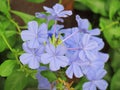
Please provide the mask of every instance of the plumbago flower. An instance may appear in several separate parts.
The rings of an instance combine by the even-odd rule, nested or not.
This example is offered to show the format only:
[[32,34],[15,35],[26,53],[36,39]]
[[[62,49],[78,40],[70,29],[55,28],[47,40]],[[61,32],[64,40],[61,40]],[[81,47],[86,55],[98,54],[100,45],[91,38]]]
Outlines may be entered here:
[[47,20],[48,23],[49,21],[54,19],[53,18],[51,15],[47,15],[42,13],[36,12],[35,15],[37,18],[42,18]]
[[[32,21],[28,23],[28,30],[25,30],[21,32],[21,37],[24,42],[23,47],[23,48],[25,52],[20,57],[21,64],[28,65],[29,68],[38,70],[37,77],[39,81],[37,82],[41,82],[41,81],[45,82],[47,86],[50,86],[50,84],[47,79],[46,79],[40,74],[41,70],[40,68],[41,68],[40,64],[48,66],[50,71],[57,71],[62,68],[66,67],[64,70],[66,69],[65,74],[66,72],[67,77],[71,79],[75,76],[75,77],[80,78],[84,76],[88,78],[88,82],[84,83],[83,88],[83,90],[95,90],[99,89],[102,90],[106,90],[107,86],[107,82],[101,78],[105,77],[106,71],[104,70],[104,66],[107,61],[109,57],[109,55],[105,53],[100,52],[100,50],[104,47],[104,43],[102,39],[96,36],[100,34],[100,30],[97,28],[91,30],[87,29],[89,28],[89,22],[87,19],[83,19],[78,15],[76,15],[76,20],[78,24],[78,26],[77,27],[69,28],[65,29],[63,25],[60,25],[56,23],[57,21],[61,21],[62,23],[63,19],[61,19],[71,15],[73,13],[70,11],[64,11],[64,7],[60,4],[55,4],[52,8],[44,7],[44,8],[49,15],[41,14],[43,13],[36,13],[36,17],[40,18],[44,18],[48,21],[47,22],[40,25],[35,21]],[[55,20],[55,24],[54,23],[48,31],[48,26],[50,20]],[[39,84],[39,88],[42,88],[41,84]]]
[[64,7],[60,4],[56,4],[52,7],[54,8],[49,8],[45,6],[43,7],[45,11],[46,9],[47,13],[48,13],[52,16],[50,17],[53,18],[55,20],[63,22],[62,16],[63,18],[64,16],[64,18],[69,16],[72,15],[72,11],[69,10],[65,11],[64,12]]
[[90,72],[86,74],[87,78],[88,78],[89,82],[84,83],[83,88],[83,90],[98,90],[96,89],[102,90],[106,90],[108,85],[106,81],[102,79],[105,75],[107,72],[105,70],[101,69],[99,69],[96,74],[94,71],[88,71]]
[[78,28],[81,33],[85,33],[93,35],[99,35],[100,34],[100,30],[97,28],[90,30],[88,30],[89,26],[89,22],[88,19],[81,19],[79,15],[76,15],[76,20],[78,24]]
[[84,60],[86,58],[90,60],[95,60],[97,57],[96,53],[97,55],[97,48],[99,47],[97,42],[93,40],[89,39],[92,37],[88,34],[84,34],[83,38],[82,38],[80,43],[79,44],[79,49],[80,47],[79,54],[80,59]]
[[24,48],[25,53],[20,56],[20,62],[21,60],[22,64],[26,65],[27,63],[28,65],[31,69],[35,69],[39,68],[41,60],[40,57],[41,59],[41,55],[44,51],[44,46],[41,45],[40,48],[29,48],[28,46],[29,42],[25,42],[23,45],[23,50]]
[[66,49],[65,46],[61,45],[56,46],[58,47],[53,46],[55,45],[50,44],[46,45],[46,50],[45,48],[46,53],[44,54],[42,54],[41,58],[41,62],[44,64],[50,64],[50,70],[55,71],[59,70],[61,66],[62,67],[66,67],[67,66],[69,61],[67,57],[63,55],[67,54],[66,53]]
[[21,37],[23,41],[28,41],[29,43],[28,47],[29,46],[31,48],[36,48],[41,47],[39,45],[44,43],[47,39],[47,35],[48,37],[47,32],[47,25],[44,23],[39,26],[38,27],[38,23],[36,21],[32,21],[28,23],[28,30],[25,30],[21,32]]
[[39,12],[35,13],[36,17],[39,18],[44,18],[49,22],[51,20],[56,20],[62,22],[63,22],[62,16],[63,18],[64,16],[64,18],[69,16],[72,15],[72,11],[69,10],[65,11],[64,12],[64,7],[60,4],[56,4],[52,7],[54,8],[49,8],[45,6],[43,7],[45,11],[46,9],[47,13],[51,14],[47,16],[47,15],[40,13]]
[[82,77],[83,75],[82,69],[81,68],[79,64],[80,64],[80,59],[78,57],[78,52],[75,53],[70,55],[69,58],[70,62],[69,60],[69,66],[66,71],[66,75],[70,78],[72,79],[73,77],[74,76],[78,78]]

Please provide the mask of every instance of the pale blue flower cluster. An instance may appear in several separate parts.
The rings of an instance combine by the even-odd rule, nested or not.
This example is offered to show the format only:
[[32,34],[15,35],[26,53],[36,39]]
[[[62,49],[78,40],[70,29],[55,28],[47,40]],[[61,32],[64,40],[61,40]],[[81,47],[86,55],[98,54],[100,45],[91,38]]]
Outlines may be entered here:
[[[28,30],[26,30],[22,31],[21,35],[23,42],[24,40],[23,48],[25,52],[25,53],[20,56],[20,60],[22,64],[27,65],[32,69],[37,69],[41,67],[40,64],[45,64],[49,65],[49,69],[52,71],[56,71],[62,68],[66,67],[66,71],[65,71],[68,78],[72,79],[74,75],[76,78],[80,78],[84,76],[88,79],[88,82],[84,83],[83,88],[83,90],[95,90],[99,89],[102,90],[106,90],[106,89],[108,85],[106,81],[102,79],[105,76],[106,72],[104,69],[105,62],[108,60],[108,54],[100,52],[100,50],[104,47],[104,43],[102,39],[96,36],[100,34],[100,30],[97,28],[91,30],[87,29],[89,28],[89,22],[87,19],[83,19],[78,15],[76,15],[76,20],[79,26],[75,27],[66,29],[65,30],[63,25],[60,25],[56,23],[58,21],[63,22],[63,18],[72,15],[72,11],[64,11],[64,7],[59,4],[57,4],[53,6],[53,8],[44,7],[44,8],[49,15],[44,14],[40,13],[36,13],[36,17],[40,18],[44,18],[48,21],[47,22],[40,25],[35,21],[32,21],[28,23]],[[55,20],[55,24],[50,28],[52,29],[48,29],[48,22],[51,20]]]

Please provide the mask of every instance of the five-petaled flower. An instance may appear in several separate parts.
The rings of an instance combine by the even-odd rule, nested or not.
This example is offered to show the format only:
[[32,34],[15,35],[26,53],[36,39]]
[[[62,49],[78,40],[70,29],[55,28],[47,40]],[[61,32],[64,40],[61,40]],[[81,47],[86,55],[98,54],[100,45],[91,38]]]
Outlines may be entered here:
[[104,77],[107,72],[104,70],[103,69],[99,69],[96,73],[93,71],[88,71],[90,72],[86,75],[89,81],[89,82],[84,83],[83,88],[83,90],[98,90],[96,89],[102,90],[106,90],[108,85],[106,81],[102,79]]
[[21,36],[23,41],[28,41],[29,42],[28,46],[31,48],[37,48],[41,45],[40,44],[44,43],[47,39],[47,35],[48,37],[47,32],[47,25],[44,23],[39,26],[38,27],[38,23],[36,21],[32,21],[28,23],[28,30],[25,30],[21,32]]
[[44,10],[45,8],[46,12],[51,14],[52,15],[54,20],[57,20],[63,22],[62,16],[63,17],[67,17],[71,15],[72,15],[72,11],[69,10],[65,11],[64,10],[64,9],[63,5],[60,4],[56,4],[52,7],[54,8],[49,8],[45,6],[44,5]]
[[61,45],[56,46],[58,47],[53,46],[55,45],[50,44],[46,45],[46,50],[45,48],[46,53],[42,54],[41,57],[41,62],[44,64],[49,64],[50,70],[55,71],[59,70],[61,66],[62,67],[66,67],[67,66],[69,61],[67,57],[65,56],[66,52],[66,50],[65,46]]
[[20,57],[20,62],[21,60],[22,64],[26,65],[27,63],[28,65],[31,69],[35,69],[39,68],[41,60],[40,57],[41,59],[41,55],[44,51],[44,46],[40,45],[42,46],[39,48],[29,48],[28,45],[29,42],[25,42],[23,45],[23,50],[24,48],[25,53],[23,53]]

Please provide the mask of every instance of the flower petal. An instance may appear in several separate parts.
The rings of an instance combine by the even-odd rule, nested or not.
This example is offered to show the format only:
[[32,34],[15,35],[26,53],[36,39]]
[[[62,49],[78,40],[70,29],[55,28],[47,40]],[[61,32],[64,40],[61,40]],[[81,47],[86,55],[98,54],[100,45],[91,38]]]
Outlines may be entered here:
[[59,66],[64,67],[66,67],[69,63],[69,59],[65,56],[56,56],[56,61],[58,62],[55,62],[59,64]]
[[99,81],[95,81],[95,83],[99,90],[106,90],[108,85],[108,83],[104,80],[97,80]]
[[54,10],[57,15],[62,11],[64,10],[64,9],[63,5],[59,4],[55,4],[53,7]]
[[37,39],[33,39],[33,40],[28,41],[28,46],[31,48],[38,48],[40,45]]
[[91,39],[97,42],[98,46],[96,49],[96,50],[100,50],[104,47],[104,43],[102,39],[97,37],[92,36]]
[[87,60],[86,59],[86,56],[84,55],[86,55],[84,51],[82,50],[80,51],[79,52],[79,58],[83,61]]
[[84,34],[83,38],[82,39],[82,43],[83,47],[84,47],[88,44],[90,39],[90,35],[88,34]]
[[83,89],[84,90],[97,90],[95,85],[91,82],[86,82],[85,84],[84,82]]
[[88,59],[92,61],[97,59],[97,52],[91,51],[85,51],[85,54]]
[[43,90],[50,90],[51,86],[51,85],[47,78],[44,77],[40,75],[39,79],[38,83],[39,81],[38,85],[38,89]]
[[69,14],[69,16],[72,15],[72,11],[68,10],[69,11],[63,11],[57,15],[60,17],[67,17]]
[[52,44],[48,44],[47,46],[46,44],[46,52],[52,55],[53,54],[55,54],[55,48]]
[[[47,25],[44,23],[40,25],[38,30],[38,35],[42,34],[42,35],[47,35]],[[41,33],[39,34],[39,33]]]
[[71,64],[67,69],[65,73],[66,73],[66,74],[71,80],[73,77],[73,65]]
[[88,30],[89,25],[89,21],[86,19],[81,19],[79,15],[76,15],[76,20],[78,24],[79,30],[83,32],[83,30]]
[[53,59],[52,61],[51,59],[49,66],[51,71],[56,71],[60,69],[60,65],[59,64],[56,60],[57,59]]
[[33,50],[28,47],[28,41],[27,41],[25,42],[24,42],[22,46],[23,50],[27,53],[31,53],[32,51]]
[[96,74],[96,77],[94,78],[98,79],[102,79],[106,74],[107,73],[106,70],[102,69],[99,69]]
[[83,76],[83,74],[81,70],[80,66],[75,63],[74,64],[73,66],[74,74],[77,78],[79,78]]
[[58,45],[56,49],[57,56],[58,55],[64,55],[67,51],[66,47],[61,44],[62,45]]
[[27,41],[35,38],[37,36],[35,34],[30,31],[26,30],[21,32],[21,37],[23,41]]
[[87,32],[92,35],[100,35],[100,30],[98,28],[94,28],[96,29],[88,30]]
[[29,63],[29,62],[33,56],[32,54],[25,53],[20,56],[20,61],[23,62],[21,63],[25,65]]
[[47,53],[43,54],[41,56],[41,63],[46,64],[51,63],[49,62],[53,60],[53,59],[51,55]]
[[33,34],[37,34],[38,28],[38,23],[36,21],[32,21],[28,23],[28,30],[32,31],[33,32],[35,33]]
[[109,58],[109,54],[99,52],[98,54],[100,58],[100,61],[104,63],[107,62],[108,58]]
[[46,20],[47,16],[46,15],[38,12],[36,12],[35,15],[37,18],[45,18]]
[[40,65],[40,63],[39,63],[37,58],[34,56],[34,58],[33,56],[28,64],[28,66],[32,69],[38,69]]
[[93,50],[97,48],[98,46],[98,44],[94,41],[92,41],[88,43],[85,48],[87,50]]
[[45,6],[43,7],[44,9],[45,10],[49,13],[53,15],[55,15],[55,14],[54,10]]

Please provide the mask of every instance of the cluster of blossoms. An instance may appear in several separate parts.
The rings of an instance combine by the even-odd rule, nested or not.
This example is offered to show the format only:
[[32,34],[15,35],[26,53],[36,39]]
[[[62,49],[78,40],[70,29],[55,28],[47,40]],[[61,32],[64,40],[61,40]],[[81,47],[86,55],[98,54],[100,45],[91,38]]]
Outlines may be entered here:
[[[40,13],[36,13],[36,17],[39,18],[43,18],[47,20],[47,22],[40,25],[35,21],[32,21],[28,23],[28,30],[26,30],[22,31],[21,35],[23,42],[24,40],[23,47],[23,48],[25,52],[20,56],[20,60],[22,64],[26,65],[27,64],[29,68],[33,69],[37,69],[40,71],[44,71],[39,69],[43,67],[39,65],[42,64],[49,65],[49,70],[53,71],[57,71],[61,68],[66,67],[66,71],[65,72],[68,78],[72,79],[74,75],[76,78],[80,78],[84,76],[88,79],[88,82],[84,83],[83,88],[83,90],[95,90],[99,89],[102,90],[106,90],[106,89],[108,85],[106,81],[102,79],[105,76],[106,72],[104,69],[104,65],[106,61],[107,61],[109,56],[106,54],[99,51],[104,47],[104,43],[102,39],[96,36],[100,34],[100,30],[97,28],[90,30],[88,30],[89,26],[89,21],[86,19],[81,19],[79,15],[76,15],[76,20],[79,26],[75,27],[66,29],[65,30],[63,25],[61,25],[57,24],[57,21],[62,22],[65,20],[61,19],[71,15],[72,15],[72,11],[64,11],[64,7],[59,4],[57,4],[53,6],[53,8],[44,7],[44,8],[49,15],[44,14]],[[51,27],[51,29],[48,28],[48,24],[50,20],[54,20],[55,24]],[[39,76],[38,78],[42,77],[43,78],[41,75],[37,75]],[[48,81],[44,79],[46,82]]]

